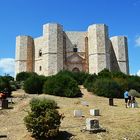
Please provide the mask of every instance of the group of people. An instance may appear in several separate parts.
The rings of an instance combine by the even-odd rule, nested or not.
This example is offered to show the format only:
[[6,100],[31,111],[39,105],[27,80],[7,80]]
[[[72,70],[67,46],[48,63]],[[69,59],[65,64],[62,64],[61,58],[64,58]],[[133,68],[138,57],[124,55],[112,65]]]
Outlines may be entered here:
[[136,101],[134,96],[128,94],[130,93],[127,91],[125,91],[124,94],[125,104],[126,108],[131,107],[135,107],[135,105]]

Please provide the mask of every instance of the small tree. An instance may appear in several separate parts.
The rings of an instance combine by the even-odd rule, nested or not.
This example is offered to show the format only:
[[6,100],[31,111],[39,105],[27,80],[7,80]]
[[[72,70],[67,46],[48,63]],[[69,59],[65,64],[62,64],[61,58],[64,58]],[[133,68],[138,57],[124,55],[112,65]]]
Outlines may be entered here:
[[28,112],[28,114],[24,119],[24,121],[26,125],[28,131],[32,133],[32,136],[36,138],[36,139],[43,140],[49,140],[49,139],[54,137],[58,135],[59,131],[60,122],[61,116],[55,108],[56,108],[56,103],[54,101],[43,98],[45,99],[32,99],[30,103],[31,111],[32,112]]

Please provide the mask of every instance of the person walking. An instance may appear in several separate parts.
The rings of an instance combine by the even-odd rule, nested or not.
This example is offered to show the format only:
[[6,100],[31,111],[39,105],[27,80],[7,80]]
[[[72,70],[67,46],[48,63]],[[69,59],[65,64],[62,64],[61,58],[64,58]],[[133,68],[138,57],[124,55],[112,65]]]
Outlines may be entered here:
[[125,105],[127,109],[128,101],[128,95],[129,97],[127,89],[124,93]]

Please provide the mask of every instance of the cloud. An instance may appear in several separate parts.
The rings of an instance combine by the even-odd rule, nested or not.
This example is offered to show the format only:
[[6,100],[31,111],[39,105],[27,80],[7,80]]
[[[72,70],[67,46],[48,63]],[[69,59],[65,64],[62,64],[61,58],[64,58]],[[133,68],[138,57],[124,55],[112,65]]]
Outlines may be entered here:
[[13,76],[15,71],[15,60],[12,58],[1,58],[0,61],[0,72],[3,74],[8,74]]
[[137,73],[138,76],[140,76],[140,69]]
[[140,36],[136,36],[135,42],[135,46],[136,46],[140,47]]

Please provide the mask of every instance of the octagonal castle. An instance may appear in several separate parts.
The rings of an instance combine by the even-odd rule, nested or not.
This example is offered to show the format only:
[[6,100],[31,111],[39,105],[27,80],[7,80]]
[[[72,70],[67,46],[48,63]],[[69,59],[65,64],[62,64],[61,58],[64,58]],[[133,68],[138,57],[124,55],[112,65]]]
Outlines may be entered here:
[[41,75],[49,76],[58,73],[60,70],[81,71],[87,72],[91,74],[96,73],[96,74],[105,68],[109,69],[111,71],[120,71],[126,74],[129,74],[128,48],[127,43],[127,38],[124,36],[116,36],[109,38],[108,31],[108,27],[104,24],[93,24],[88,27],[87,31],[83,32],[71,31],[64,31],[62,26],[60,24],[52,23],[47,24],[43,25],[43,35],[34,39],[30,36],[16,36],[16,74],[25,71],[31,72],[35,72]]

